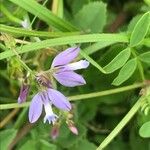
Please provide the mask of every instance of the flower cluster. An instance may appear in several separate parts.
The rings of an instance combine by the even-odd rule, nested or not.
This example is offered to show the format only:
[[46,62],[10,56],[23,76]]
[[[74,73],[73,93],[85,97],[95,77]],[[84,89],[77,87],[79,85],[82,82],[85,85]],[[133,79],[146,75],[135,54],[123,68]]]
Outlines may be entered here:
[[[40,85],[44,87],[44,90],[41,91],[36,94],[33,98],[30,105],[29,110],[29,121],[32,123],[36,122],[39,118],[42,112],[43,107],[45,111],[44,123],[48,121],[50,125],[50,123],[54,124],[58,118],[58,116],[54,113],[52,109],[52,105],[53,105],[59,109],[62,110],[66,111],[70,111],[71,109],[71,105],[67,98],[61,93],[53,88],[51,81],[47,76],[42,73],[36,75],[36,80]],[[68,87],[73,87],[86,84],[84,78],[80,75],[74,72],[76,70],[86,68],[89,66],[89,62],[85,60],[81,60],[77,62],[71,62],[78,56],[80,49],[79,47],[73,47],[67,49],[56,56],[53,61],[50,70],[50,75],[53,77],[61,84]],[[25,84],[23,84],[21,88],[20,93],[18,100],[18,104],[19,103],[25,102],[29,89],[29,85]]]

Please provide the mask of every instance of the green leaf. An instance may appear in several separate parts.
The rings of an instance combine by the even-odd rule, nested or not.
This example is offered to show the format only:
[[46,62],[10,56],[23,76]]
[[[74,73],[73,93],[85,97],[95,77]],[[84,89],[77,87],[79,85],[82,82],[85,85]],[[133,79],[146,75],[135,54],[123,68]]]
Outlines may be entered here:
[[9,144],[10,144],[16,135],[17,131],[18,130],[12,129],[6,129],[8,130],[1,131],[0,134],[0,145],[3,145],[1,146],[0,146],[1,150],[5,150],[8,149]]
[[28,37],[32,36],[37,37],[35,36],[40,37],[50,37],[48,38],[57,37],[65,36],[74,35],[78,35],[81,33],[79,32],[48,32],[40,31],[30,30],[22,28],[19,28],[8,26],[1,24],[0,25],[0,31],[6,33],[8,33],[12,35],[21,36],[30,36]]
[[84,31],[97,32],[102,32],[103,30],[103,28],[106,23],[106,4],[105,4],[102,2],[91,2],[88,4],[83,6],[83,8],[75,15],[75,19],[74,21],[77,26],[82,30]]
[[75,31],[78,29],[72,25],[68,22],[60,18],[55,15],[49,10],[43,6],[38,3],[34,0],[26,1],[28,0],[8,0],[15,4],[21,7],[27,11],[31,13],[36,16],[38,16],[41,20],[45,21],[48,25],[52,26],[62,31]]
[[36,143],[34,140],[28,140],[26,143],[21,146],[19,150],[37,150]]
[[82,139],[86,134],[86,127],[80,124],[76,124],[77,129],[78,127],[79,134],[78,136],[73,134],[68,128],[67,126],[63,124],[60,128],[60,133],[58,138],[57,139],[57,144],[61,146],[63,150],[64,149],[70,149],[70,147],[77,143],[78,143],[78,141]]
[[[19,54],[28,52],[36,50],[53,46],[65,45],[66,44],[80,43],[97,42],[99,41],[104,42],[109,42],[107,43],[114,42],[128,42],[128,39],[126,35],[122,34],[89,34],[87,35],[79,35],[63,37],[52,39],[45,40],[38,42],[31,43],[27,45],[26,45],[16,48],[16,50],[18,53]],[[13,56],[15,56],[15,53],[11,50],[7,50],[7,51],[0,53],[0,60],[6,58]]]
[[131,77],[135,70],[137,66],[137,62],[136,58],[129,60],[121,69],[118,75],[114,80],[112,83],[112,84],[117,86],[121,84]]
[[150,12],[148,12],[144,14],[139,20],[135,26],[133,31],[131,35],[130,42],[130,46],[132,47],[137,45],[143,40],[145,36],[148,31],[150,24]]
[[89,55],[90,55],[100,50],[101,50],[106,47],[116,43],[117,42],[111,42],[113,41],[109,42],[108,41],[106,42],[98,42],[93,44],[89,46],[82,50],[84,51]]
[[87,140],[81,140],[81,142],[80,140],[78,144],[71,148],[69,149],[78,150],[96,150],[96,146],[92,143]]
[[39,150],[56,150],[56,145],[52,144],[45,140],[41,139],[40,142],[41,149]]
[[106,73],[104,69],[95,61],[89,56],[86,54],[87,53],[81,50],[80,53],[83,57],[87,60],[95,67],[101,72],[104,73]]
[[150,121],[149,121],[145,123],[144,123],[140,129],[139,132],[140,136],[144,138],[150,138]]
[[139,58],[142,59],[140,60],[147,63],[150,64],[150,52],[146,52],[140,55],[139,54]]
[[129,58],[131,53],[131,52],[130,48],[127,48],[125,49],[118,54],[112,61],[103,68],[107,73],[111,73],[122,67],[126,62]]

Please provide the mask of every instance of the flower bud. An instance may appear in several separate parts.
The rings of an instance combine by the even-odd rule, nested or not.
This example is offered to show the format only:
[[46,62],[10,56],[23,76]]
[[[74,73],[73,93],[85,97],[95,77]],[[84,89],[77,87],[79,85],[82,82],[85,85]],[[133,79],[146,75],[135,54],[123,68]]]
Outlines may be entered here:
[[60,125],[56,124],[52,127],[51,132],[51,136],[54,141],[59,135],[59,126]]

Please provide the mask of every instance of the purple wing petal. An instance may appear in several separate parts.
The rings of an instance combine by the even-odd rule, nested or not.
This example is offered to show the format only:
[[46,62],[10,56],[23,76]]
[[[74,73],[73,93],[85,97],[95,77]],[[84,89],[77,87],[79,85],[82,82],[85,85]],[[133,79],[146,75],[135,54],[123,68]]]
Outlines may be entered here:
[[68,70],[73,70],[84,69],[88,67],[89,66],[89,62],[85,60],[80,60],[80,61],[72,63],[65,65],[65,69]]
[[69,111],[71,108],[71,104],[70,103],[64,95],[58,91],[53,89],[48,89],[47,92],[48,90],[49,99],[51,100],[52,104],[56,106],[56,107],[60,109]]
[[65,71],[63,72],[59,72],[54,74],[55,79],[61,84],[68,87],[73,87],[86,84],[86,82],[82,76],[72,71]]
[[64,65],[72,61],[77,57],[80,50],[80,48],[78,47],[71,47],[73,48],[69,48],[62,52],[57,55],[54,59],[52,63],[52,67],[61,66],[59,65]]
[[30,123],[33,123],[37,121],[40,116],[42,112],[42,107],[43,105],[40,94],[39,93],[35,95],[32,100],[30,105],[29,112],[29,119]]

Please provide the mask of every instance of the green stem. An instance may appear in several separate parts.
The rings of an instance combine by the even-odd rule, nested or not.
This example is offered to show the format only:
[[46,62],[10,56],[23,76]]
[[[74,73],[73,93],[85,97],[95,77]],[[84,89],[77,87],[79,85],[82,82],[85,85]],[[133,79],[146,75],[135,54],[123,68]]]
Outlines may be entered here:
[[131,50],[133,51],[131,51],[133,56],[138,59],[137,60],[137,61],[139,72],[141,76],[142,81],[145,81],[145,78],[143,68],[141,63],[135,51],[136,50],[132,48]]
[[15,121],[14,128],[17,129],[18,129],[23,125],[26,120],[26,116],[28,111],[28,108],[24,108],[22,111],[21,113],[20,111],[20,115],[19,113],[17,120]]
[[21,24],[22,20],[19,19],[12,15],[13,14],[9,12],[3,4],[1,4],[1,10],[4,15],[11,21],[12,21],[18,24]]
[[[77,95],[73,96],[69,96],[68,99],[71,101],[73,101],[87,99],[97,97],[109,95],[122,92],[127,91],[141,87],[142,87],[148,84],[149,83],[139,83],[131,85],[118,88],[114,89],[107,90],[99,92],[95,92],[86,94]],[[30,105],[30,102],[25,102],[27,103],[20,104],[16,103],[8,104],[4,104],[0,105],[0,110],[9,109],[14,108],[27,107]]]
[[143,99],[143,97],[141,97],[134,105],[126,115],[114,129],[104,140],[96,150],[102,150],[115,138],[122,129],[124,126],[125,128],[125,126],[135,114],[139,109],[141,106]]
[[33,75],[34,75],[33,71],[23,62],[20,58],[16,59],[20,62],[24,69],[28,71]]

